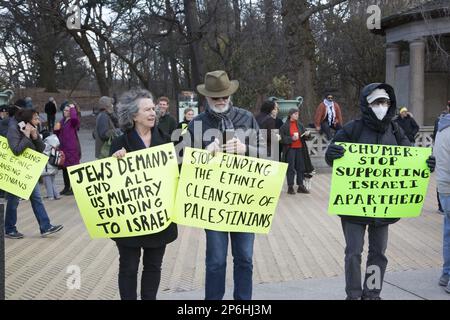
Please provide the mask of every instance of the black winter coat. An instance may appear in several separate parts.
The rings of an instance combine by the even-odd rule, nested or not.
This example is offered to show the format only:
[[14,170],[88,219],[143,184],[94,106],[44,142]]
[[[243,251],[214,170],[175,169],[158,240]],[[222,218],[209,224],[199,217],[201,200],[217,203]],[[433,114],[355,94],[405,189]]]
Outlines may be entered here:
[[[314,169],[310,157],[309,152],[306,141],[305,136],[301,136],[306,130],[302,123],[299,121],[297,121],[297,126],[299,130],[300,139],[303,146],[301,150],[303,156],[305,168],[304,169],[304,173],[311,173]],[[287,162],[286,156],[291,144],[294,142],[290,134],[290,121],[288,118],[285,123],[280,127],[281,142],[283,145],[283,162]]]
[[50,101],[46,103],[44,110],[46,114],[53,116],[55,115],[57,111],[55,103],[54,103]]
[[[258,123],[252,113],[246,110],[234,106],[233,105],[227,115],[227,116],[232,123],[237,136],[247,147],[246,156],[259,154],[259,157],[263,157],[267,155],[266,145],[266,141],[260,136]],[[190,141],[188,142],[183,141],[186,146],[205,149],[214,139],[218,137],[213,134],[204,134],[210,129],[214,129],[218,130],[219,126],[219,120],[210,115],[208,112],[202,112],[191,121],[188,126],[188,130],[190,137]],[[249,134],[245,136],[242,136],[243,133]],[[201,128],[201,131],[195,128]]]
[[415,143],[415,137],[419,130],[419,127],[415,120],[409,115],[407,115],[407,116],[403,118],[399,115],[395,120],[398,124],[404,131],[411,143]]
[[[163,246],[175,240],[178,234],[176,224],[172,223],[165,229],[158,233],[141,236],[118,238],[111,238],[119,245],[129,247],[134,247],[155,248]],[[140,150],[144,148],[142,142],[133,130],[114,139],[111,144],[110,155],[123,147],[128,152]],[[151,147],[161,145],[170,142],[170,138],[161,131],[157,126],[152,129]]]
[[[386,84],[375,83],[365,87],[362,91],[360,98],[360,107],[362,114],[362,119],[357,121],[363,121],[362,131],[358,138],[353,141],[352,136],[353,129],[355,125],[356,121],[351,121],[345,124],[343,128],[338,131],[331,143],[340,142],[348,142],[370,144],[395,145],[410,146],[410,141],[400,127],[397,135],[401,138],[398,144],[394,131],[394,127],[391,122],[395,114],[396,106],[396,100],[394,91],[392,87]],[[385,89],[390,97],[391,104],[385,117],[380,122],[376,117],[368,105],[367,96],[376,88]],[[373,218],[354,216],[340,216],[342,220],[360,224],[383,225],[394,223],[398,221],[398,218]],[[326,158],[327,164],[332,165],[332,160]]]
[[272,142],[273,141],[275,142],[274,143],[278,144],[278,140],[276,140],[276,136],[275,135],[278,131],[276,125],[276,119],[273,118],[270,114],[264,113],[259,113],[255,118],[258,124],[260,129],[265,130],[266,130],[266,144],[269,158],[270,156],[271,158]]

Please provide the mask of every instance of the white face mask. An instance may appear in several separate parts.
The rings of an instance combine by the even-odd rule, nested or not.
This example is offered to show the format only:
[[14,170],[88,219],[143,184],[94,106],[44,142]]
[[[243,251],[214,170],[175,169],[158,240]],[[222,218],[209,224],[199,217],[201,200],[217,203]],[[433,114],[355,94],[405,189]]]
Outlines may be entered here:
[[372,110],[376,116],[379,120],[383,120],[383,119],[387,113],[389,106],[388,108],[388,104],[384,103],[382,104],[371,104],[370,106]]

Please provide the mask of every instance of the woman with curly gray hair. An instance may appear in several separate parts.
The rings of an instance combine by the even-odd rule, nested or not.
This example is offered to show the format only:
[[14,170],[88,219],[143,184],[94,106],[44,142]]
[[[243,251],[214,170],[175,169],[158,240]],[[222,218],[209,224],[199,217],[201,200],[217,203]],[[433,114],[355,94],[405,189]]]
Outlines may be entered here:
[[[162,261],[165,251],[166,245],[177,238],[177,227],[172,222],[167,229],[155,234],[122,238],[113,238],[117,245],[119,252],[119,288],[121,299],[126,300],[137,300],[137,277],[141,253],[143,249],[143,268],[141,284],[141,300],[155,300],[160,282]],[[110,153],[113,157],[122,158],[129,152],[152,147],[170,142],[170,138],[164,134],[156,125],[156,118],[155,107],[151,93],[145,90],[138,89],[125,92],[119,100],[118,109],[119,124],[124,134],[114,139],[111,146]]]

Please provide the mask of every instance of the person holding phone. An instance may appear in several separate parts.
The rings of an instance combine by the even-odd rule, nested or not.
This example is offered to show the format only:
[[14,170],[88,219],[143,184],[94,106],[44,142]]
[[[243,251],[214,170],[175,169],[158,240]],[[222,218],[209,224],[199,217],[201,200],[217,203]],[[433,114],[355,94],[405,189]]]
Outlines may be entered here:
[[288,118],[280,129],[281,141],[283,145],[283,149],[284,161],[288,163],[287,177],[288,189],[288,194],[296,194],[294,187],[294,180],[296,176],[297,187],[297,193],[310,193],[304,184],[305,173],[311,173],[314,169],[312,165],[307,147],[306,141],[310,136],[310,132],[306,130],[302,123],[299,120],[299,108],[291,108],[288,113]]
[[[223,152],[256,157],[260,155],[266,155],[266,144],[260,136],[258,123],[251,112],[232,105],[231,95],[237,91],[240,83],[236,80],[230,81],[226,72],[221,70],[206,73],[204,84],[198,85],[196,90],[205,97],[206,109],[189,123],[186,135],[188,139],[183,139],[183,143],[191,141],[189,146],[202,148],[214,153]],[[206,265],[205,300],[222,300],[225,292],[225,284],[226,266],[229,238],[231,243],[234,265],[234,291],[233,296],[235,300],[250,300],[252,296],[253,257],[254,233],[234,232],[222,232],[210,230],[206,230]],[[194,131],[201,127],[202,133]]]
[[[38,116],[37,112],[32,109],[20,109],[11,120],[9,126],[7,136],[9,147],[15,155],[19,155],[27,148],[40,152],[44,150],[45,146],[36,128],[33,124]],[[57,232],[63,228],[63,225],[52,225],[49,218],[41,198],[40,189],[38,182],[32,192],[30,197],[30,201],[36,218],[38,222],[41,236],[44,237]],[[19,197],[8,193],[6,198],[7,204],[5,215],[5,237],[13,239],[20,239],[25,236],[18,231],[16,226],[17,220],[17,210],[19,203]]]
[[63,118],[55,125],[54,132],[57,136],[60,142],[60,149],[65,153],[65,159],[63,167],[63,171],[64,189],[59,193],[62,195],[73,195],[73,192],[70,183],[67,167],[79,164],[81,157],[81,147],[79,141],[77,132],[80,126],[80,121],[76,106],[74,103],[70,103],[63,108]]

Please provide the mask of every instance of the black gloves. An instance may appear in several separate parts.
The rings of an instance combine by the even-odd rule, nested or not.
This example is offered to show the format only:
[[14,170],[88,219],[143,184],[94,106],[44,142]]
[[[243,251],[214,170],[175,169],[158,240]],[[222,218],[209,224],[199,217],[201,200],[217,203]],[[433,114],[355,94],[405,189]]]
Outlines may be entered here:
[[342,146],[334,144],[330,144],[327,149],[325,156],[326,159],[329,164],[332,164],[334,160],[340,158],[344,156],[345,150]]
[[434,156],[432,155],[430,155],[428,159],[427,158],[426,162],[430,170],[430,172],[433,172],[435,168],[436,164],[436,160]]

